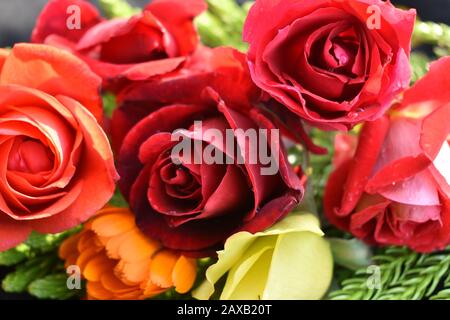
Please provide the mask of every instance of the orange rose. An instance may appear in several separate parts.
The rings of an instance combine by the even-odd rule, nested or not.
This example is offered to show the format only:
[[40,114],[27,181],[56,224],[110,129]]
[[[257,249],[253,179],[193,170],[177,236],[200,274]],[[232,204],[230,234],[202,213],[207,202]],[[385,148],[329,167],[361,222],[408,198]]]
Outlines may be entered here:
[[7,56],[9,55],[9,51],[5,49],[1,49],[0,47],[0,73],[2,69],[2,68]]
[[45,45],[18,44],[10,52],[2,50],[0,54],[0,251],[10,248],[25,240],[32,230],[44,233],[56,233],[75,226],[87,220],[109,200],[114,192],[116,174],[111,150],[107,138],[97,121],[102,118],[102,107],[99,92],[101,80],[79,59],[66,52]]
[[79,267],[83,276],[87,281],[87,291],[88,299],[108,300],[113,299],[143,299],[153,297],[174,286],[178,293],[187,293],[191,288],[196,278],[196,262],[167,249],[162,248],[160,244],[154,240],[145,237],[137,227],[135,223],[135,216],[127,209],[110,207],[100,211],[98,215],[89,221],[81,232],[67,239],[60,247],[60,257],[65,260],[65,266],[75,265]]

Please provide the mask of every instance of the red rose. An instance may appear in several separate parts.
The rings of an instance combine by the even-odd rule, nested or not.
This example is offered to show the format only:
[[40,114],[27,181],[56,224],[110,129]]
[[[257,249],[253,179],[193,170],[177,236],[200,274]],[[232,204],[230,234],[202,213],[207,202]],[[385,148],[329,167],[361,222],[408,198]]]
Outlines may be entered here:
[[[415,16],[415,10],[405,11],[394,8],[391,3],[378,0],[305,0],[300,1],[280,0],[258,0],[251,9],[245,24],[244,38],[249,44],[248,62],[253,80],[263,90],[297,116],[319,127],[330,129],[345,130],[360,122],[379,118],[389,107],[395,95],[408,86],[410,78],[410,69],[408,60],[410,51],[410,42]],[[376,19],[379,12],[379,26]]]
[[0,251],[10,248],[25,240],[32,230],[44,233],[55,233],[74,227],[88,219],[104,206],[114,193],[116,173],[111,150],[106,136],[93,115],[97,115],[97,119],[102,119],[102,108],[99,93],[101,79],[90,71],[87,65],[67,52],[49,46],[41,45],[19,44],[7,55],[0,54],[2,67],[0,73]]
[[[269,148],[270,152],[278,161],[278,171],[272,175],[264,175],[261,170],[264,166],[259,162],[250,162],[247,156],[256,153],[256,146],[250,143],[247,150],[243,150],[244,132],[232,131],[231,139],[244,156],[245,162],[238,165],[232,147],[226,142],[209,137],[205,131],[213,129],[225,135],[226,129],[268,129],[268,135],[272,137],[273,123],[255,109],[251,109],[249,101],[255,90],[244,67],[245,57],[236,51],[224,48],[212,50],[203,48],[197,55],[199,62],[177,74],[159,81],[135,82],[119,96],[120,106],[113,116],[112,128],[121,127],[121,131],[114,135],[115,145],[119,147],[118,168],[121,178],[119,184],[132,209],[136,213],[138,224],[145,233],[161,241],[164,246],[190,254],[201,255],[213,254],[232,233],[244,230],[256,232],[267,228],[286,215],[301,199],[303,190],[299,179],[287,162],[280,140],[276,138]],[[200,156],[200,163],[193,161],[193,155],[182,153],[178,156],[172,155],[178,142],[171,141],[172,133],[179,128],[184,129],[182,134],[199,143],[193,151]],[[233,161],[227,164],[207,163],[203,155],[211,147],[215,154],[230,157]],[[202,120],[201,131],[194,123]],[[123,139],[124,130],[131,128]]]
[[[199,39],[193,24],[193,19],[207,7],[203,0],[154,0],[145,8],[143,12],[130,18],[118,18],[110,20],[103,20],[94,6],[83,0],[51,0],[45,7],[39,17],[32,38],[33,42],[50,44],[68,49],[80,56],[87,62],[94,72],[101,76],[106,82],[106,86],[111,86],[119,78],[129,78],[133,80],[143,80],[152,76],[171,72],[178,68],[197,47]],[[67,26],[67,8],[72,5],[80,7],[81,29],[69,30]]]
[[391,114],[373,122],[366,123],[360,135],[357,149],[354,158],[345,160],[330,176],[325,192],[324,203],[326,214],[330,221],[339,227],[370,243],[385,245],[405,245],[417,251],[426,252],[442,249],[450,243],[450,149],[447,140],[450,133],[450,77],[448,73],[450,66],[450,58],[444,58],[433,64],[429,73],[412,88],[405,93],[403,102],[392,110]]

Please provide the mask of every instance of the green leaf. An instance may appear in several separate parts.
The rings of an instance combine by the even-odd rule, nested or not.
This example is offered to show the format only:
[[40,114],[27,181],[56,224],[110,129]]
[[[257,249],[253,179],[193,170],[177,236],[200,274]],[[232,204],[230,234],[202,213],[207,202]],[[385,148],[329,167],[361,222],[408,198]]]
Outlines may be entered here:
[[79,231],[80,226],[75,228],[61,233],[55,234],[41,234],[37,232],[33,231],[25,242],[26,246],[27,245],[33,250],[39,251],[41,253],[46,253],[54,250],[58,248],[59,244],[65,239],[71,235]]
[[105,13],[107,17],[112,18],[127,18],[139,13],[141,9],[131,6],[127,1],[123,0],[99,0],[99,4],[101,8]]
[[416,46],[423,44],[428,44],[450,48],[450,26],[442,23],[429,22],[420,21],[416,21],[413,34],[412,41],[413,45]]
[[202,42],[206,45],[210,47],[217,47],[222,45],[228,43],[232,42],[232,40],[222,26],[222,21],[210,12],[208,11],[200,15],[195,21],[198,31],[201,36]]
[[31,282],[44,276],[54,267],[58,260],[55,255],[45,255],[43,256],[37,257],[27,261],[21,265],[17,267],[15,271],[9,274],[3,279],[2,283],[2,287],[5,292],[16,293],[20,293],[25,291]]
[[117,187],[114,194],[112,198],[109,202],[110,205],[121,208],[128,207],[128,203],[127,202],[121,193],[118,187]]
[[28,288],[28,292],[32,295],[40,299],[44,299],[65,300],[69,299],[79,294],[80,290],[72,290],[68,289],[67,284],[67,276],[64,274],[55,274],[53,275],[49,275],[42,278],[34,281],[30,284]]
[[17,264],[25,260],[29,257],[30,251],[30,247],[24,244],[22,244],[18,246],[9,250],[2,252],[0,252],[0,265],[3,266],[12,266]]
[[206,0],[208,6],[208,10],[198,17],[195,21],[197,27],[203,43],[208,46],[213,47],[224,45],[231,46],[242,51],[247,51],[247,45],[242,40],[242,32],[244,23],[247,13],[246,8],[241,7],[233,0]]
[[412,52],[414,53],[411,53],[410,61],[412,68],[412,80],[411,78],[412,83],[414,83],[421,78],[428,72],[429,68],[430,59],[425,54],[417,52]]
[[104,93],[102,97],[103,101],[103,106],[105,113],[106,116],[111,117],[114,111],[117,106],[116,100],[116,96],[114,94],[107,92],[105,93]]

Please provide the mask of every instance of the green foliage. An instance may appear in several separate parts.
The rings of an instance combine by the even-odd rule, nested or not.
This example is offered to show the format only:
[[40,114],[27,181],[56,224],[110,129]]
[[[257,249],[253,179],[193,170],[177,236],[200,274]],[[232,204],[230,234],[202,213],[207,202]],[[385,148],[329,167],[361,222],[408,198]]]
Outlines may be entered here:
[[33,258],[18,266],[14,272],[10,273],[3,279],[2,283],[2,287],[5,292],[18,293],[24,292],[28,286],[31,282],[44,276],[50,271],[57,261],[57,256],[50,254],[52,255],[46,255]]
[[103,99],[103,107],[106,116],[111,117],[114,111],[117,106],[116,101],[116,97],[114,94],[107,92],[105,93],[104,93],[102,97]]
[[412,251],[406,248],[396,247],[390,247],[383,250],[377,255],[372,258],[373,264],[379,267],[380,275],[380,285],[378,289],[368,285],[369,277],[373,276],[367,268],[362,268],[353,273],[351,277],[349,277],[342,281],[340,289],[330,293],[329,298],[335,300],[411,300],[434,299],[450,299],[450,247],[443,251],[429,254],[420,254]]
[[437,57],[441,57],[450,55],[450,26],[442,23],[416,21],[412,41],[413,46],[425,45],[423,44],[434,46],[433,51]]
[[43,254],[57,250],[60,243],[69,236],[79,231],[79,227],[57,234],[41,234],[36,232],[32,232],[27,240],[23,243],[17,246],[16,247],[0,253],[0,266],[7,266],[7,267],[16,265],[26,260],[34,258]]
[[[39,298],[62,299],[66,299],[72,297],[80,291],[68,292],[65,280],[63,284],[62,279],[67,277],[65,271],[62,261],[59,260],[57,253],[58,248],[62,241],[71,235],[79,231],[79,227],[68,231],[56,234],[40,234],[34,231],[25,242],[7,251],[0,253],[0,266],[15,267],[1,282],[3,291],[13,293],[22,293],[27,292]],[[43,289],[50,288],[46,296]]]
[[371,257],[372,253],[370,247],[358,239],[354,238],[350,239],[332,238],[328,238],[331,248],[333,255],[334,260],[336,264],[347,268],[351,270],[357,270],[361,268],[367,267],[371,262]]
[[416,22],[414,29],[412,41],[413,45],[416,46],[423,44],[428,44],[445,48],[450,49],[450,26],[442,23],[428,22],[420,21],[420,20]]
[[100,6],[105,13],[107,17],[112,18],[125,18],[130,17],[141,12],[140,8],[133,7],[125,0],[99,0]]
[[128,204],[126,200],[125,200],[118,187],[117,187],[113,197],[109,202],[110,205],[117,207],[128,207]]
[[17,264],[25,260],[29,257],[30,253],[30,248],[28,245],[22,244],[18,246],[9,250],[2,252],[0,252],[0,266],[12,266]]
[[30,284],[28,288],[28,292],[32,295],[40,299],[45,299],[66,300],[76,296],[80,292],[77,290],[72,290],[68,289],[67,284],[67,276],[61,273],[59,274],[54,274],[46,276],[40,279],[34,281]]
[[41,234],[36,232],[32,232],[28,239],[24,243],[24,245],[28,245],[31,251],[33,251],[36,253],[45,253],[50,252],[56,250],[61,242],[68,237],[73,234],[79,231],[79,228],[74,228],[74,229],[64,232],[56,234]]
[[251,4],[244,4],[243,6],[239,6],[234,0],[206,0],[208,6],[208,10],[196,19],[196,24],[203,43],[208,46],[213,47],[224,45],[231,46],[242,51],[246,51],[247,46],[242,40],[242,31],[247,12]]
[[[322,202],[325,186],[332,169],[332,160],[334,152],[334,144],[335,132],[323,131],[313,128],[308,135],[313,139],[314,143],[329,150],[327,155],[317,155],[306,152],[302,146],[294,146],[288,150],[289,162],[294,166],[301,165],[308,178],[307,195],[305,196],[310,196],[309,192],[313,192],[313,197],[311,197],[310,202],[314,202],[315,211],[322,212]],[[310,203],[308,209],[313,209]]]
[[421,78],[428,72],[430,60],[427,55],[424,54],[419,52],[412,52],[411,54],[410,61],[412,68],[412,80],[411,78],[412,83],[414,83]]

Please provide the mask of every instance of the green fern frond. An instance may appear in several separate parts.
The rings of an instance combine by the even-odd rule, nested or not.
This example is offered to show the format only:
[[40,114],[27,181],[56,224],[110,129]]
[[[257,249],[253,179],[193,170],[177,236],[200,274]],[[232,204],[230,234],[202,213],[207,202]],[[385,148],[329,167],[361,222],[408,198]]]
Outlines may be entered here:
[[[381,254],[377,255],[372,258],[373,263],[378,273],[378,278],[372,269],[360,269],[355,272],[352,277],[342,281],[340,289],[329,294],[329,299],[336,300],[354,300],[358,299],[369,300],[412,300],[435,299],[450,299],[450,247],[443,251],[429,254],[420,254],[412,251],[406,248],[396,247],[390,247],[383,250]],[[373,285],[373,280],[378,285]]]

